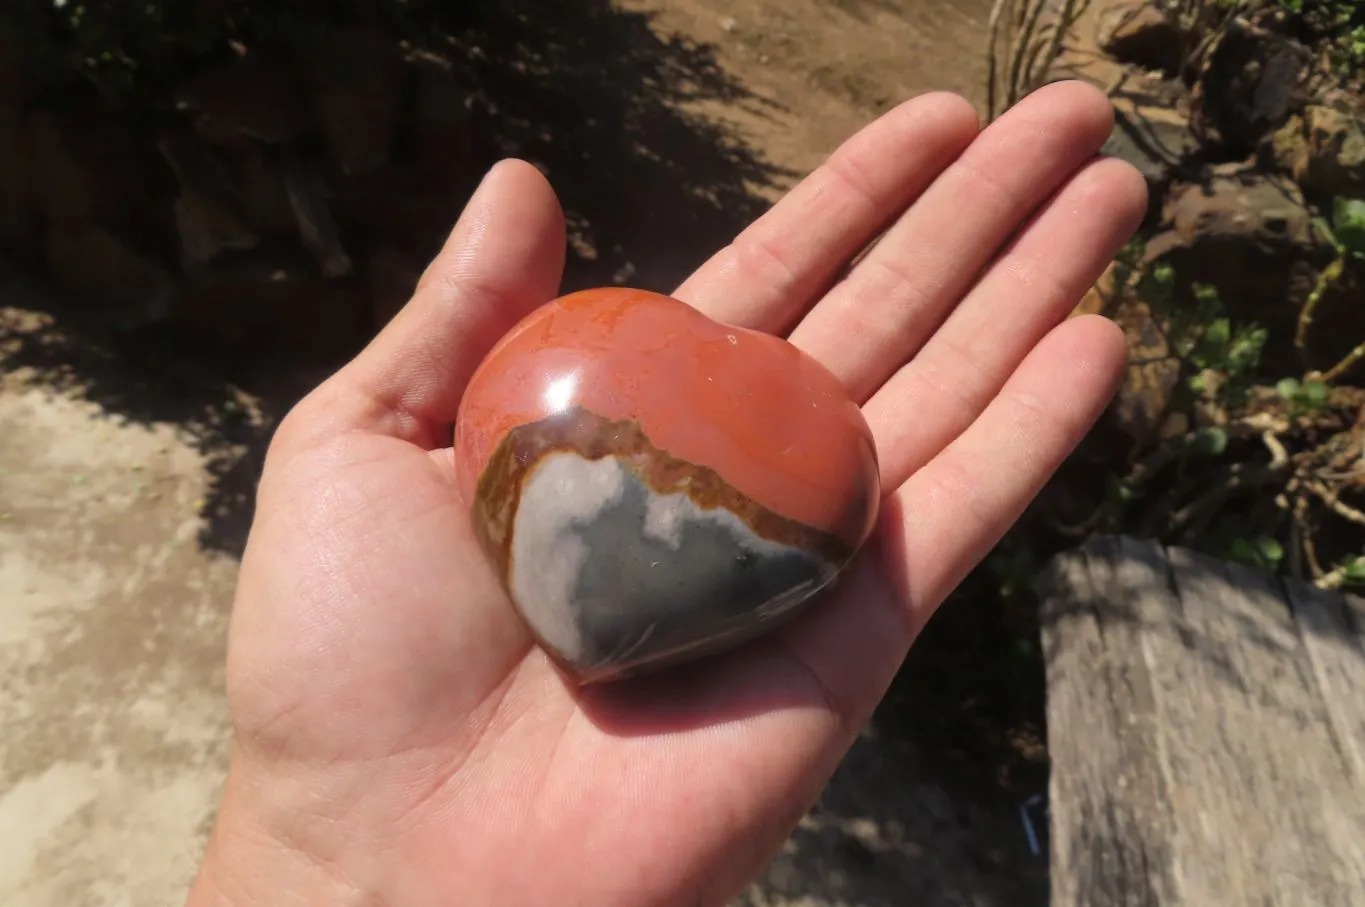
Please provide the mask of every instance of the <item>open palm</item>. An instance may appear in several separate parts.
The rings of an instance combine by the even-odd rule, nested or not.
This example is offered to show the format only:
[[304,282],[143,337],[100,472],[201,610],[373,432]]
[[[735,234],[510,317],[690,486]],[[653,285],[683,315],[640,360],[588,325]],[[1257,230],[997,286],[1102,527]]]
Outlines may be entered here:
[[[579,691],[563,681],[515,615],[479,550],[455,483],[449,433],[465,383],[485,352],[517,319],[558,293],[565,244],[563,218],[550,186],[532,166],[504,161],[489,174],[411,302],[365,351],[297,406],[280,428],[267,460],[233,616],[228,687],[238,740],[218,822],[192,901],[412,905],[722,905],[762,868],[830,776],[936,606],[1003,534],[1104,408],[1124,363],[1122,336],[1107,320],[1065,317],[1135,227],[1146,203],[1143,181],[1127,164],[1094,158],[1113,122],[1103,95],[1077,83],[1045,87],[980,134],[973,109],[956,96],[924,95],[888,113],[849,142],[673,294],[720,321],[782,335],[825,364],[861,403],[878,445],[884,501],[876,536],[836,593],[781,631],[735,652],[661,674]],[[883,238],[850,268],[850,260],[884,229]]]

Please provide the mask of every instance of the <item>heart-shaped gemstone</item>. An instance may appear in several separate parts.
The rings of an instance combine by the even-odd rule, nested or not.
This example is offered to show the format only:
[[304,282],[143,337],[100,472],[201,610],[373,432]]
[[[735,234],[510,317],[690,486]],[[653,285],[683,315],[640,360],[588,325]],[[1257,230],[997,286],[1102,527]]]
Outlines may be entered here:
[[460,490],[471,507],[475,530],[510,598],[544,650],[581,684],[617,678],[736,646],[794,615],[834,583],[866,540],[877,516],[880,494],[875,444],[860,410],[830,371],[781,338],[718,323],[674,298],[622,287],[577,292],[552,301],[525,318],[492,349],[470,380],[457,419],[455,453]]

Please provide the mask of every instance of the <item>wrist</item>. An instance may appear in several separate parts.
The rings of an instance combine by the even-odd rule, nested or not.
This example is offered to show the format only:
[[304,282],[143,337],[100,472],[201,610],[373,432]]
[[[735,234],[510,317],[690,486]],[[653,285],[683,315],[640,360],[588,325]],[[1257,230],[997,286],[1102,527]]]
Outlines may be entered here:
[[365,893],[325,860],[293,841],[271,821],[268,805],[261,802],[261,793],[235,765],[229,772],[220,801],[218,813],[196,877],[187,898],[186,907],[255,907],[261,905],[324,904],[333,907],[365,903]]

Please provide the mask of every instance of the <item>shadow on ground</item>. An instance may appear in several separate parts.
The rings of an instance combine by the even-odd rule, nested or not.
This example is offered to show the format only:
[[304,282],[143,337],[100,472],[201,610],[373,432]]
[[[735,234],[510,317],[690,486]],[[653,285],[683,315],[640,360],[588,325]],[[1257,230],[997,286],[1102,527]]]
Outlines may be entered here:
[[[1012,813],[985,808],[964,798],[926,762],[919,739],[905,734],[897,721],[878,717],[854,745],[823,792],[820,800],[789,838],[784,849],[740,901],[741,907],[765,907],[770,904],[857,905],[864,907],[898,907],[909,904],[962,907],[989,905],[1040,907],[1048,902],[1048,863],[1046,853],[1031,855],[1020,823]],[[904,704],[889,701],[882,714],[901,712]]]
[[[396,48],[439,56],[463,94],[465,142],[447,156],[463,156],[457,187],[423,192],[419,170],[403,174],[406,134],[396,135],[388,168],[353,180],[322,169],[341,188],[331,195],[342,242],[357,261],[400,234],[417,269],[439,245],[480,175],[498,158],[514,154],[541,166],[561,196],[572,236],[565,290],[616,282],[666,291],[767,207],[758,193],[783,174],[694,108],[701,103],[758,104],[721,71],[710,48],[655,34],[649,15],[619,11],[606,0],[521,0],[494,4],[399,3],[295,4],[288,14],[228,2],[237,19],[230,26],[208,19],[224,36],[188,61],[147,39],[112,12],[91,16],[106,32],[81,32],[80,41],[106,41],[113,50],[140,39],[147,77],[135,98],[137,116],[110,117],[120,128],[145,132],[114,144],[155,149],[158,137],[186,126],[173,101],[176,65],[210,68],[231,61],[230,36],[255,36],[275,48],[342,26],[384,36]],[[299,296],[298,311],[282,318],[276,310],[292,302],[264,285],[241,281],[237,270],[215,284],[214,274],[188,277],[173,253],[160,259],[175,286],[170,312],[146,318],[147,300],[102,296],[99,287],[78,293],[58,291],[11,269],[2,284],[0,302],[44,316],[9,320],[2,325],[0,372],[25,370],[58,388],[74,390],[124,419],[178,423],[194,436],[213,473],[200,543],[207,549],[239,554],[249,525],[254,487],[264,449],[276,421],[303,392],[362,345],[383,318],[383,301],[370,301],[374,274],[357,273],[329,282],[343,291]],[[94,53],[90,46],[45,46],[43,85],[60,86],[26,102],[26,111],[76,118],[108,92],[107,77],[49,71],[51,63]],[[174,215],[145,216],[119,238],[145,257],[181,246]],[[51,23],[27,6],[15,8],[23,26],[52,41]],[[203,12],[184,21],[181,36],[202,33]],[[114,213],[98,225],[110,233],[128,224]],[[175,187],[175,177],[164,172],[152,183]],[[174,202],[174,192],[145,204]],[[297,86],[279,85],[281,97]]]
[[[766,208],[764,189],[789,178],[703,113],[744,105],[763,116],[768,109],[722,71],[711,48],[655,33],[646,14],[623,12],[605,0],[517,0],[498,4],[413,3],[338,3],[346,22],[442,58],[462,90],[464,143],[449,156],[469,155],[455,192],[425,191],[417,162],[405,173],[411,136],[395,140],[393,161],[374,178],[348,179],[321,168],[338,189],[331,197],[342,243],[358,263],[399,237],[420,263],[441,241],[479,175],[502,155],[522,156],[543,168],[563,200],[572,234],[565,289],[619,282],[665,292]],[[329,281],[344,292],[312,293],[284,318],[276,311],[292,298],[231,270],[222,284],[186,273],[176,258],[175,218],[143,215],[120,237],[141,255],[157,255],[180,287],[168,314],[146,318],[147,301],[62,291],[15,268],[0,270],[0,305],[18,313],[0,320],[0,378],[11,372],[92,401],[117,419],[178,425],[206,459],[210,477],[199,540],[204,549],[238,556],[244,545],[262,458],[275,424],[295,401],[368,338],[378,320],[364,273]],[[1029,857],[1009,799],[1028,786],[981,777],[981,765],[997,766],[1008,729],[992,711],[977,709],[983,676],[1008,688],[1013,676],[987,664],[997,642],[972,635],[983,625],[1007,633],[982,604],[935,621],[868,735],[857,744],[820,800],[749,897],[748,903],[1036,904],[1045,888],[1045,860]],[[157,129],[187,130],[167,91],[143,95],[140,117],[104,115],[118,130],[133,122],[148,133],[130,144],[155,148]],[[54,113],[76,121],[105,88],[79,79],[56,96]],[[292,41],[277,9],[268,22],[239,21],[236,31],[268,33],[276,43]],[[171,88],[186,64],[164,53],[141,71],[158,73]],[[120,207],[137,196],[127,190],[110,195],[108,232],[130,227]],[[967,802],[962,791],[1005,790],[989,810]],[[891,5],[879,0],[844,0],[843,7],[870,15]],[[943,788],[925,778],[957,779],[944,766],[962,764],[961,788]],[[155,200],[173,203],[176,176],[163,172],[152,183],[173,190]],[[989,736],[988,754],[957,744],[976,735]],[[306,159],[327,153],[304,141],[295,151]],[[303,16],[318,3],[291,4],[289,15]],[[78,122],[76,136],[98,129]],[[358,294],[364,311],[348,308]],[[931,764],[919,750],[935,749]]]

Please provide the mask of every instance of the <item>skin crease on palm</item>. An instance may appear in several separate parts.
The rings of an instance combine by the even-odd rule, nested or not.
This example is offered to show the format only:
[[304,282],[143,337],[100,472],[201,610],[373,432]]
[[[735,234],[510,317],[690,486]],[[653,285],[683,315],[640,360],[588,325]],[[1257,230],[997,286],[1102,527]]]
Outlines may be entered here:
[[[884,498],[876,535],[836,593],[759,643],[675,671],[579,691],[561,678],[516,617],[477,546],[455,484],[449,434],[465,383],[485,352],[518,318],[558,294],[566,242],[563,216],[548,181],[530,164],[506,160],[489,173],[409,304],[361,354],[302,401],[281,424],[268,454],[232,616],[227,689],[237,738],[219,816],[189,904],[465,905],[723,905],[759,873],[830,777],[938,604],[1006,531],[1110,401],[1126,359],[1121,331],[1101,317],[1066,317],[1136,227],[1147,204],[1144,180],[1125,163],[1096,158],[1113,122],[1102,93],[1076,82],[1040,89],[983,131],[966,100],[937,93],[911,99],[868,126],[674,292],[715,319],[782,335],[829,367],[861,404],[877,441]],[[872,251],[849,267],[858,252],[885,230]]]

